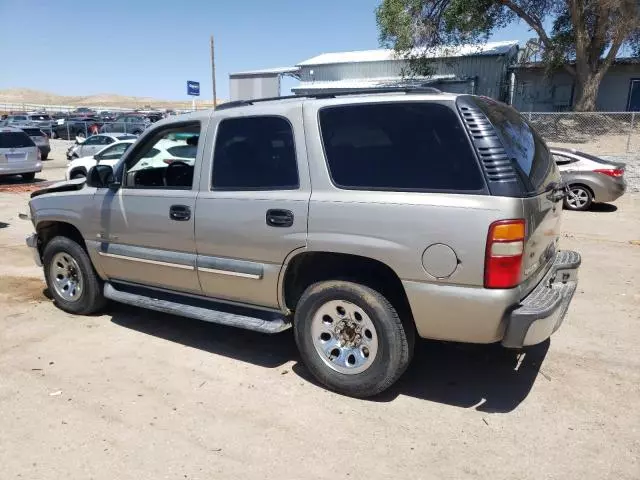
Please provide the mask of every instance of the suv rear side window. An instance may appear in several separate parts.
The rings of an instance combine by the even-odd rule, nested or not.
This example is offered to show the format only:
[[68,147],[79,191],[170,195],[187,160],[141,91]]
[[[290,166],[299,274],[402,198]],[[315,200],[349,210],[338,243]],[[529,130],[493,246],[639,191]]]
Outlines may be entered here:
[[257,116],[251,117],[233,118],[222,120],[218,126],[215,146],[212,179],[212,188],[218,190],[279,190],[298,189],[299,183],[292,126],[285,118],[273,116]]
[[362,104],[323,108],[319,114],[322,137],[330,173],[334,183],[341,188],[399,191],[477,191],[483,189],[484,184],[479,167],[464,130],[455,112],[445,105],[422,102],[403,102],[399,103]]
[[0,148],[20,148],[31,147],[35,146],[34,142],[30,139],[28,135],[22,132],[0,132]]
[[509,157],[515,160],[514,165],[525,183],[530,183],[529,187],[532,192],[542,191],[546,185],[552,181],[556,175],[555,163],[545,143],[539,135],[516,110],[506,105],[484,97],[476,97],[475,101],[492,123]]

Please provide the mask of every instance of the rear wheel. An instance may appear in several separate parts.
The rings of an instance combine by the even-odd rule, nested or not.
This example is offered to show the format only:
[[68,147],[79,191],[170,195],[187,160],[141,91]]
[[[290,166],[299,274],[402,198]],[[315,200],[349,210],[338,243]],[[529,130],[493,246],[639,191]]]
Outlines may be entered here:
[[590,190],[586,187],[582,185],[569,185],[569,194],[564,200],[564,207],[570,210],[581,211],[588,210],[593,202],[593,196]]
[[46,154],[41,154],[41,160],[47,160],[48,156],[48,153],[44,153]]
[[64,311],[75,314],[91,314],[103,308],[106,302],[102,292],[103,284],[97,275],[85,250],[75,241],[63,236],[58,236],[49,241],[44,250],[43,257],[44,273],[48,288],[57,306]]
[[382,392],[394,383],[406,369],[412,356],[413,330],[404,326],[395,309],[383,295],[367,286],[345,281],[325,281],[310,286],[301,297],[296,309],[294,323],[295,338],[304,363],[317,380],[330,389],[343,394],[356,397],[368,397]]
[[34,180],[35,178],[35,172],[28,172],[30,173],[25,173],[21,174],[21,175],[24,180],[29,182]]

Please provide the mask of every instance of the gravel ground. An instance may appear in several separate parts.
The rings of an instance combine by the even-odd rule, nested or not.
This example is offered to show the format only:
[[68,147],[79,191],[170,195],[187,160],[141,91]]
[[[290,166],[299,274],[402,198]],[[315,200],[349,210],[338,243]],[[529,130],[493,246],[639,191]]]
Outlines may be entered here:
[[[410,371],[388,392],[372,400],[356,400],[330,393],[314,384],[298,357],[291,333],[267,336],[114,304],[102,316],[78,317],[61,312],[45,296],[41,270],[35,267],[23,243],[32,226],[16,217],[25,208],[28,194],[0,192],[0,247],[9,261],[0,263],[0,473],[2,480],[22,478],[43,479],[78,478],[111,479],[308,478],[559,479],[638,479],[640,475],[640,290],[640,195],[631,195],[587,213],[565,212],[562,247],[579,250],[583,256],[579,287],[564,324],[551,341],[529,350],[523,358],[498,348],[419,341]],[[45,165],[44,179],[58,176],[66,161],[56,153]]]

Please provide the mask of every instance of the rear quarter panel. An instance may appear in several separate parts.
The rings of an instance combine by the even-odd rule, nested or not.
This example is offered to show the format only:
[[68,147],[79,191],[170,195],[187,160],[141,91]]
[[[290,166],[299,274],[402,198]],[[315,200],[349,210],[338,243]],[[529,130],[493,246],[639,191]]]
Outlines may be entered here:
[[[328,173],[317,118],[318,107],[308,108],[305,104],[304,119],[312,187],[309,211],[307,250],[344,253],[376,259],[392,268],[402,281],[410,303],[415,323],[420,337],[470,342],[487,343],[501,339],[504,330],[503,317],[506,310],[520,299],[520,289],[500,290],[488,290],[483,288],[486,243],[489,225],[496,220],[523,218],[523,199],[484,195],[346,190],[335,187]],[[452,274],[444,278],[437,278],[428,273],[423,266],[422,259],[425,249],[434,244],[446,244],[456,253],[457,265]]]

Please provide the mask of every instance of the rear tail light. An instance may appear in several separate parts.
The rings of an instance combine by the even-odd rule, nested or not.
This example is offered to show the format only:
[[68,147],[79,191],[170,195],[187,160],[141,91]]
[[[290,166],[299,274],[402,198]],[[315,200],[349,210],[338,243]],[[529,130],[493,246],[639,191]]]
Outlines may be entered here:
[[624,173],[624,169],[596,169],[595,172],[603,174],[608,176],[617,178],[622,177]]
[[164,159],[163,161],[164,163],[169,165],[175,161],[174,159]]
[[511,288],[516,286],[521,282],[522,260],[524,250],[525,232],[525,221],[520,219],[496,221],[490,225],[486,248],[485,273],[484,284],[485,288]]

